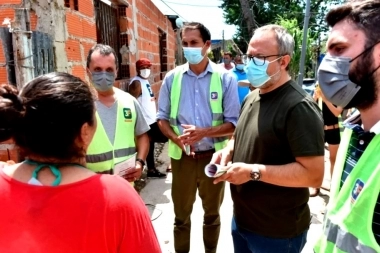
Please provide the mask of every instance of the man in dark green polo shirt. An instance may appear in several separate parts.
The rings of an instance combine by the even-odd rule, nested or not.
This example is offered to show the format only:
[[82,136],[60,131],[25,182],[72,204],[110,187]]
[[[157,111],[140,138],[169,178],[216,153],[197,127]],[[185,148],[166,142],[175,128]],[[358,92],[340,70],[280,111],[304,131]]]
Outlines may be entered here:
[[232,224],[232,231],[235,253],[258,252],[272,253],[291,252],[297,253],[301,251],[305,243],[310,219],[310,211],[307,203],[309,198],[308,187],[320,187],[323,178],[324,166],[324,137],[322,116],[319,107],[306,92],[292,80],[288,72],[288,65],[291,59],[294,46],[293,38],[283,27],[275,25],[267,25],[256,30],[248,46],[247,78],[255,90],[248,95],[243,103],[240,116],[233,138],[228,144],[226,148],[214,154],[211,162],[226,166],[227,173],[216,179],[214,183],[229,181],[231,185],[231,193],[234,204],[234,212]]

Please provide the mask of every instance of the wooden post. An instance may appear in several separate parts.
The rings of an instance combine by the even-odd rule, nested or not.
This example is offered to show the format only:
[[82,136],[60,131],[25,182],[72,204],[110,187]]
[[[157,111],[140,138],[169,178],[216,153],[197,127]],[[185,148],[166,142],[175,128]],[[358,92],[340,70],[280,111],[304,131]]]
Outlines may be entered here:
[[19,90],[28,82],[34,78],[34,71],[32,49],[32,33],[30,30],[30,21],[29,10],[24,8],[19,9],[15,9],[15,18],[11,25],[12,36],[13,42],[13,47],[15,67],[17,86]]
[[[15,10],[15,18],[13,22],[11,22],[11,30],[12,34],[13,50],[15,68],[17,87],[19,91],[24,87],[27,82],[31,81],[34,77],[34,71],[32,49],[32,33],[30,30],[30,17],[28,8],[19,8]],[[19,162],[26,159],[17,149],[17,162]]]

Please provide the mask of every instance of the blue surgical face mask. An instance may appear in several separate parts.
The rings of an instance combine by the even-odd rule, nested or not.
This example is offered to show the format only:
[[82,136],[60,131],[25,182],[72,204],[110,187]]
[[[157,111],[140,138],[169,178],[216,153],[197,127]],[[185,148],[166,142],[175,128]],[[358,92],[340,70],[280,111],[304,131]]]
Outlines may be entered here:
[[103,71],[105,72],[93,72],[91,73],[92,79],[92,83],[96,90],[101,91],[107,91],[113,88],[113,86],[115,79],[115,75],[113,72],[109,72]]
[[[277,74],[278,72],[271,76],[270,77],[267,73],[267,69],[270,63],[277,61],[281,57],[269,62],[270,61],[259,59],[260,58],[255,58],[249,61],[245,69],[247,76],[248,81],[250,82],[252,86],[256,88],[260,88],[262,86],[271,79],[271,77]],[[254,61],[260,65],[262,66],[255,65]]]
[[183,47],[184,55],[186,59],[189,63],[194,65],[198,64],[203,60],[204,56],[202,55],[202,51],[203,47]]
[[240,70],[244,70],[245,66],[245,64],[236,64],[235,68],[236,66],[236,69]]

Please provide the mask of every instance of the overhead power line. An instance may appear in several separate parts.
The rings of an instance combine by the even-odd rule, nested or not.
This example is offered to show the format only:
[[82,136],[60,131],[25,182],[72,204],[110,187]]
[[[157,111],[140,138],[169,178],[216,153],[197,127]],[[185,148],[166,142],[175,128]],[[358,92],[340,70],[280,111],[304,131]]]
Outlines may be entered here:
[[185,21],[187,21],[187,19],[186,19],[177,12],[172,8],[168,5],[166,1],[161,0],[161,2],[165,4],[166,6],[180,17]]
[[184,3],[180,3],[168,1],[166,1],[160,0],[166,3],[174,4],[179,5],[187,6],[200,7],[217,8],[219,8],[219,6],[215,5],[204,5]]

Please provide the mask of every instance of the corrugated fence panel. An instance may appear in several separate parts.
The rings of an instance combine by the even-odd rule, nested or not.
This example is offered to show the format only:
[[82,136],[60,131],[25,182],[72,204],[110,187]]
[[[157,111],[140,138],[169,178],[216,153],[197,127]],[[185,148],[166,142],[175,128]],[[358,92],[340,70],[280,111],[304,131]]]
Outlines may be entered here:
[[34,31],[32,36],[33,42],[32,40],[33,50],[33,56],[34,70],[35,76],[37,76],[52,72],[54,71],[54,58],[52,38],[47,34],[36,31]]
[[11,84],[16,85],[16,77],[14,63],[13,46],[12,37],[12,33],[9,32],[9,28],[5,27],[0,27],[0,43],[2,43],[3,51],[4,55],[5,53],[5,57],[6,63],[5,61],[6,66],[5,66],[7,71],[8,81]]

